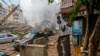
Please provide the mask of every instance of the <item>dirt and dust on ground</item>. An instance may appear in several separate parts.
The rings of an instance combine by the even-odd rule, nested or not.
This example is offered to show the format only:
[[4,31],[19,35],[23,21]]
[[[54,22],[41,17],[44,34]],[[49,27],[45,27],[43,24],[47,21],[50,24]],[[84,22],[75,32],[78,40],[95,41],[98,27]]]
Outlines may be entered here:
[[[54,35],[54,36],[49,37],[49,41],[48,46],[49,44],[48,48],[47,52],[48,50],[48,56],[58,56],[57,48],[56,47],[57,43],[57,39],[58,35]],[[18,52],[16,52],[12,46],[12,43],[3,43],[5,44],[0,44],[0,51],[6,52],[8,54],[6,55],[12,56],[16,56],[16,55],[20,53]]]
[[[47,52],[48,50],[48,56],[58,56],[57,47],[56,49],[57,44],[57,40],[59,36],[60,35],[53,35],[55,36],[50,36],[49,39],[48,48]],[[20,53],[18,52],[16,52],[12,46],[12,43],[3,43],[5,44],[0,44],[0,51],[4,51],[5,52],[10,56],[15,56]]]
[[19,53],[17,52],[16,52],[12,46],[12,43],[3,43],[5,44],[0,44],[0,51],[6,52],[8,54],[6,55],[13,56],[17,56],[15,55]]
[[[59,34],[55,34],[55,35],[49,37],[48,47],[47,52],[48,50],[47,54],[48,52],[48,56],[58,56],[57,44],[57,40],[60,35]],[[18,52],[16,52],[12,46],[12,43],[6,43],[4,44],[0,44],[0,51],[4,51],[5,52],[10,56],[15,56],[20,53]],[[73,53],[74,50],[72,46],[70,47],[71,49],[71,56],[74,56],[74,51]]]
[[[47,52],[48,50],[48,56],[58,56],[57,45],[57,40],[60,35],[58,34],[53,35],[55,36],[50,36],[49,39],[48,47]],[[10,56],[15,56],[20,53],[18,52],[16,52],[12,46],[12,43],[6,43],[4,44],[0,44],[0,51],[4,51],[5,52]],[[75,56],[75,51],[73,45],[70,45],[71,52],[71,56]]]
[[[59,36],[62,36],[58,34],[54,35],[56,36],[52,36],[49,38],[50,40],[48,44],[49,48],[48,49],[48,56],[58,56],[57,43],[58,45],[57,41]],[[70,45],[71,52],[71,56],[75,56],[74,50],[75,51],[72,45]]]

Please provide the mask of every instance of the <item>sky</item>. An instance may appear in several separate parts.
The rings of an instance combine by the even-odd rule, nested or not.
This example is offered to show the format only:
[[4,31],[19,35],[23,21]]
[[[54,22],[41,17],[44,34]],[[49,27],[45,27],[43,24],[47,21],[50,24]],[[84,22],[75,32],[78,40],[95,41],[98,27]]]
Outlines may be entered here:
[[[21,0],[5,0],[7,4],[9,4],[10,6],[11,3],[14,4],[18,5],[19,4]],[[1,1],[3,0],[0,0],[0,1],[3,5],[4,7],[8,6],[6,5]],[[55,2],[59,3],[61,0],[55,0]],[[28,2],[26,1],[24,0],[24,2]],[[11,1],[12,2],[10,2],[10,1]]]
[[[7,4],[3,3],[2,0],[0,0],[0,1],[3,4],[4,7],[7,7],[8,5],[11,5],[11,2],[12,4],[16,4],[16,5],[19,4],[19,2],[20,0],[3,0],[6,1]],[[10,1],[12,1],[10,2]],[[9,4],[7,5],[7,4]]]

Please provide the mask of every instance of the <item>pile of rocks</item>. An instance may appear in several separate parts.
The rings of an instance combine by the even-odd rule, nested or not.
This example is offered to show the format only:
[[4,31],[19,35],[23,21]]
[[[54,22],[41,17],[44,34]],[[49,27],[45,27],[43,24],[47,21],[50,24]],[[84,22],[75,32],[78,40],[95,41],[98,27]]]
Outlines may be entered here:
[[6,22],[1,25],[0,26],[0,31],[3,32],[20,32],[25,33],[29,32],[32,28],[31,26],[25,23],[14,22],[8,21]]

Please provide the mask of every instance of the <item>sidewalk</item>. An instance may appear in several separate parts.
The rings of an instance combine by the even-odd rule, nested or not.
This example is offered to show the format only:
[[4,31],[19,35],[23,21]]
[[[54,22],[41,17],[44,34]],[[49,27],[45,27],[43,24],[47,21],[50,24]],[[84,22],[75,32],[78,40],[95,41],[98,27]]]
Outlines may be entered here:
[[53,36],[51,36],[49,37],[48,50],[47,49],[48,53],[48,56],[58,56],[57,46],[57,42],[58,36],[57,34]]
[[[57,33],[55,36],[53,36],[49,37],[50,40],[48,44],[48,56],[58,56],[57,44],[57,40],[59,36]],[[71,41],[70,44],[71,56],[75,56],[75,48],[73,44],[72,45],[72,40],[69,41]],[[79,54],[79,56],[83,56],[83,53],[79,52],[78,56]],[[100,56],[100,53],[96,53],[99,55],[97,56]],[[72,38],[73,37],[69,38],[72,39]]]

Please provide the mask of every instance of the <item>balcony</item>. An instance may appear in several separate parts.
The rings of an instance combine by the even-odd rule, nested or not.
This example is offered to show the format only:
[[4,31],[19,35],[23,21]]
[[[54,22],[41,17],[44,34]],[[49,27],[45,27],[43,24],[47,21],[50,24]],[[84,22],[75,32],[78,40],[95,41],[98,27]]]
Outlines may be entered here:
[[[72,8],[76,5],[76,1],[78,0],[62,0],[61,5],[61,12],[59,13],[63,13],[61,14],[66,13],[67,13],[72,9],[74,9]],[[85,6],[81,6],[79,10],[82,11],[83,11],[87,8]]]
[[67,8],[73,6],[73,0],[62,0],[61,5],[61,9]]

